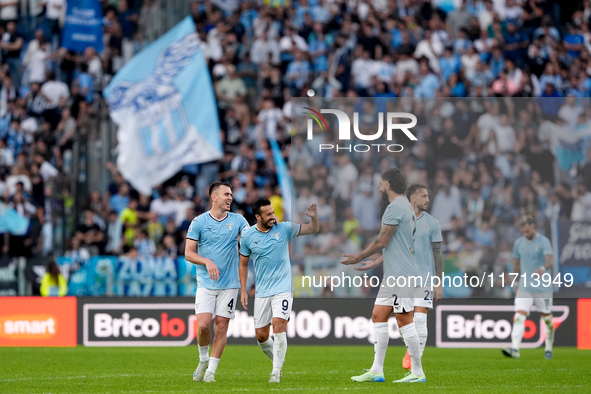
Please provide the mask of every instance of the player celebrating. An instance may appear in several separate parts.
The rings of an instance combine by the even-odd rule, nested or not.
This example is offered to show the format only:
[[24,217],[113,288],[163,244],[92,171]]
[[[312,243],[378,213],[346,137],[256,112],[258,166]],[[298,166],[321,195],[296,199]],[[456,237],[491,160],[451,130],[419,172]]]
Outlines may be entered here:
[[[185,251],[186,260],[197,265],[197,286],[195,309],[198,325],[197,339],[199,347],[199,363],[193,375],[193,381],[215,382],[214,376],[226,343],[226,336],[229,320],[234,318],[239,286],[238,269],[238,238],[241,231],[249,225],[242,215],[229,212],[233,197],[231,185],[227,183],[216,181],[209,188],[209,194],[212,205],[211,210],[200,215],[193,220],[188,230]],[[211,338],[210,327],[214,315],[215,319],[214,329],[215,333],[210,359],[209,346]]]
[[[258,345],[273,362],[273,369],[268,383],[279,383],[282,376],[281,372],[287,348],[287,340],[286,331],[292,308],[293,295],[291,273],[291,267],[288,248],[289,240],[298,236],[314,234],[319,231],[319,222],[317,216],[317,208],[315,204],[309,206],[306,215],[312,219],[310,224],[296,224],[288,222],[277,222],[271,202],[267,199],[259,199],[253,204],[252,209],[257,221],[255,225],[243,231],[241,239],[240,254],[240,268],[241,300],[243,307],[247,309],[248,299],[246,286],[249,257],[252,256],[254,260],[255,282],[255,290],[254,321]],[[270,323],[272,323],[275,340],[270,338]]]
[[[415,258],[425,288],[420,297],[416,297],[414,301],[414,321],[420,341],[420,354],[422,358],[428,336],[427,319],[428,309],[433,309],[433,298],[438,301],[442,296],[442,290],[439,282],[436,288],[431,288],[432,278],[436,276],[441,279],[442,275],[443,259],[441,249],[442,236],[439,221],[426,212],[429,204],[428,188],[425,184],[415,183],[408,187],[406,194],[415,213],[416,218],[415,247],[416,251]],[[366,263],[361,263],[362,267],[354,268],[359,271],[365,271],[374,268],[383,263],[383,255],[374,261]],[[412,364],[408,350],[403,359],[403,368],[410,369]]]
[[501,350],[506,357],[520,358],[519,350],[524,332],[526,318],[530,312],[532,305],[535,305],[536,311],[541,312],[545,325],[545,359],[553,359],[552,350],[555,332],[552,312],[553,300],[552,295],[553,291],[551,282],[548,286],[543,286],[542,276],[545,272],[552,269],[553,263],[553,252],[549,239],[536,231],[533,217],[526,215],[521,217],[518,223],[522,236],[515,241],[513,253],[514,261],[514,272],[520,276],[519,285],[516,285],[515,306],[515,312],[511,337],[512,341],[512,348]]
[[358,255],[345,255],[346,259],[340,263],[347,265],[356,264],[383,249],[384,276],[380,290],[376,299],[372,315],[374,326],[375,349],[374,362],[370,370],[363,375],[351,377],[354,382],[384,382],[383,366],[389,339],[388,322],[390,315],[394,312],[399,328],[412,360],[412,370],[403,378],[394,382],[405,383],[426,382],[421,363],[421,343],[413,319],[415,287],[418,283],[414,283],[418,272],[414,249],[414,237],[416,230],[416,218],[412,207],[404,194],[406,190],[406,182],[400,170],[394,167],[385,171],[381,176],[380,191],[389,202],[382,219],[382,227],[377,239],[371,243],[369,247]]

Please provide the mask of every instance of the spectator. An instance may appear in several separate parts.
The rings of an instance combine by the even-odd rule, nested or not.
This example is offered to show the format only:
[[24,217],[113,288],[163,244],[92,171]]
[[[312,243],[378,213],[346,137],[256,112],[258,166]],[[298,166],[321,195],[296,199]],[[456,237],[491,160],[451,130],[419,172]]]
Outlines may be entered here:
[[119,186],[117,193],[110,198],[109,203],[109,207],[114,210],[119,215],[123,210],[129,203],[130,199],[129,194],[129,187],[125,182]]
[[54,260],[52,258],[47,264],[47,269],[41,280],[40,292],[42,296],[46,297],[53,296],[59,296],[61,297],[66,295],[68,290],[67,280],[63,276]]

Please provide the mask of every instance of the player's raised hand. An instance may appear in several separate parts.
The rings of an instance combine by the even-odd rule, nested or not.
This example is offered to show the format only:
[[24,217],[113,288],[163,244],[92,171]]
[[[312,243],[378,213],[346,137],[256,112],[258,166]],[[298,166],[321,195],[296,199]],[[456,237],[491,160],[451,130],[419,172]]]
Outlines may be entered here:
[[311,204],[308,208],[307,212],[305,212],[305,215],[311,218],[313,218],[317,216],[317,208],[316,204]]
[[365,271],[370,270],[382,264],[381,263],[381,262],[377,260],[369,260],[361,262],[361,266],[353,268],[357,271]]
[[210,279],[214,280],[212,281],[216,281],[219,279],[220,273],[219,269],[214,262],[210,260],[210,261],[206,263],[206,268],[209,274]]
[[244,309],[247,310],[248,300],[248,295],[246,291],[241,291],[241,302]]
[[340,263],[344,265],[348,265],[357,264],[359,261],[357,255],[351,254],[343,254],[342,256],[346,258],[345,260],[340,261]]

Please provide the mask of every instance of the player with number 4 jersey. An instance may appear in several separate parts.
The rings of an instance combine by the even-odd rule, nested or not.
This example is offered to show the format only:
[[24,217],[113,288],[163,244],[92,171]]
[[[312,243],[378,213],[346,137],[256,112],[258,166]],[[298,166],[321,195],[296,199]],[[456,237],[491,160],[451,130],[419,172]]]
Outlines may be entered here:
[[[281,372],[287,348],[286,330],[292,307],[293,297],[293,288],[291,274],[291,265],[289,255],[289,240],[298,236],[313,234],[319,231],[319,222],[317,216],[317,209],[315,204],[310,205],[305,214],[312,219],[310,224],[296,224],[288,222],[277,223],[273,208],[269,199],[259,199],[252,205],[252,211],[258,221],[255,225],[244,230],[241,235],[240,258],[240,268],[241,302],[246,310],[248,302],[248,296],[246,286],[249,258],[253,258],[255,277],[255,294],[254,317],[256,335],[259,346],[263,351],[273,362],[273,369],[268,383],[279,383],[282,376]],[[274,339],[270,338],[270,324],[273,324]]]
[[[226,335],[230,319],[234,318],[239,286],[238,269],[239,262],[238,253],[238,240],[240,232],[249,225],[246,219],[241,215],[230,212],[230,206],[233,199],[231,185],[227,183],[215,182],[209,187],[209,193],[212,204],[211,210],[195,218],[188,229],[185,252],[186,260],[197,265],[197,288],[195,304],[195,311],[198,324],[197,337],[199,348],[199,363],[193,375],[193,381],[215,382],[214,376],[221,356],[226,344]],[[215,317],[215,335],[211,351],[211,359],[209,355],[209,347],[211,339],[210,326]]]

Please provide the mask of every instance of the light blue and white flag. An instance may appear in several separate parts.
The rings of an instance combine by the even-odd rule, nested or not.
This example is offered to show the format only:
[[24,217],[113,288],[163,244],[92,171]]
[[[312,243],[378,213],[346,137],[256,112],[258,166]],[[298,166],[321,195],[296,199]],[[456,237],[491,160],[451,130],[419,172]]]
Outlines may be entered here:
[[109,105],[111,118],[119,127],[117,136],[119,150],[117,166],[122,175],[142,194],[150,194],[152,188],[173,176],[186,164],[209,162],[221,158],[223,154],[217,108],[211,80],[201,44],[195,31],[195,26],[191,17],[186,17],[177,25],[130,60],[114,77],[103,93]]
[[26,217],[22,216],[15,210],[11,208],[5,204],[0,201],[0,234],[3,234],[7,232],[12,235],[18,236],[22,236],[26,234],[29,228],[30,220]]
[[295,191],[291,176],[285,160],[281,152],[281,150],[276,140],[270,139],[269,141],[271,146],[279,185],[281,189],[283,203],[284,219],[287,221],[291,220],[292,198],[293,194]]

